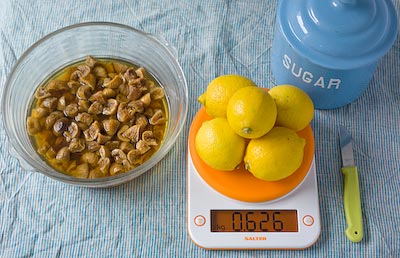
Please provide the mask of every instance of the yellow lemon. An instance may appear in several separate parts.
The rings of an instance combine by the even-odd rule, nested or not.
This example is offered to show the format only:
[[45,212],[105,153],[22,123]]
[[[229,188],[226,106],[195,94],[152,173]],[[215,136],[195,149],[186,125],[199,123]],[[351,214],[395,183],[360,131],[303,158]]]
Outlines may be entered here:
[[262,136],[272,129],[276,121],[277,109],[273,98],[263,89],[256,87],[245,87],[235,92],[229,101],[227,108],[227,117],[229,124],[236,133],[243,137],[250,139],[258,138]]
[[195,139],[195,147],[199,156],[206,164],[215,169],[227,171],[235,170],[242,161],[245,149],[245,139],[236,134],[230,127],[226,118],[216,118],[204,122],[197,132]]
[[262,137],[250,140],[247,147],[244,159],[245,167],[248,170],[257,178],[268,181],[276,181],[287,177],[294,173],[300,166],[303,160],[305,143],[306,143],[305,139],[298,136],[295,131],[284,127],[274,127],[272,130]]
[[276,125],[290,128],[296,131],[302,130],[310,123],[314,116],[314,106],[312,101],[310,97],[304,91],[297,87],[290,85],[285,84],[276,86],[269,90],[269,94],[274,98],[277,108],[277,114]]
[[207,114],[213,117],[226,117],[226,108],[229,100],[234,93],[239,89],[244,87],[253,86],[257,85],[251,80],[245,77],[239,75],[231,74],[220,76],[211,81],[207,87],[206,92],[199,96],[198,100],[206,109]]

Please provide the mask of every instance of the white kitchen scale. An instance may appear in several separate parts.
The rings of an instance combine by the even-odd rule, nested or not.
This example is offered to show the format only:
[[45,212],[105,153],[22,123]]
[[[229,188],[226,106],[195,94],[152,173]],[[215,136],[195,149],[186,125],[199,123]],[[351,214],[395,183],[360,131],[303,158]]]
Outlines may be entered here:
[[188,201],[187,214],[189,234],[194,243],[201,247],[208,249],[304,249],[314,244],[319,237],[321,231],[318,195],[314,154],[314,137],[310,126],[297,133],[306,139],[305,153],[302,165],[294,174],[287,178],[276,182],[269,182],[257,179],[242,167],[236,171],[218,171],[207,166],[197,155],[194,145],[195,136],[203,121],[211,119],[202,107],[194,118],[189,132],[187,173]]

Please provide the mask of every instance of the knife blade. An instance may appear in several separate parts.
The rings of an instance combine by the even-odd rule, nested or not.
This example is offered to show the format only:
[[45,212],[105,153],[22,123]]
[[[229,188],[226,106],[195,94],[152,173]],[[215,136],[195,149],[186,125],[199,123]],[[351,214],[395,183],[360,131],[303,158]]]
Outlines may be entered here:
[[353,242],[360,242],[363,237],[363,228],[362,213],[359,188],[358,173],[357,167],[356,167],[353,154],[353,146],[351,134],[343,126],[339,126],[339,135],[341,152],[342,162],[342,167],[341,171],[344,176],[344,207],[347,226],[346,231],[346,235],[349,240]]

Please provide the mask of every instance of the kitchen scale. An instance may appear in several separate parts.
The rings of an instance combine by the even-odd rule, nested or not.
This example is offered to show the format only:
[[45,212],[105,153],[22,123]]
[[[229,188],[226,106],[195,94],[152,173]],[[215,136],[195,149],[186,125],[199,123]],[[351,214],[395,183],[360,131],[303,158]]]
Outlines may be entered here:
[[318,195],[314,154],[314,140],[312,130],[310,126],[297,133],[306,140],[304,158],[301,167],[293,174],[287,178],[274,182],[269,182],[257,179],[241,165],[240,169],[233,171],[221,171],[212,169],[201,160],[195,150],[195,135],[203,122],[210,119],[203,106],[194,118],[189,132],[187,173],[188,201],[188,231],[193,242],[199,246],[208,249],[304,249],[314,244],[319,237],[321,231]]

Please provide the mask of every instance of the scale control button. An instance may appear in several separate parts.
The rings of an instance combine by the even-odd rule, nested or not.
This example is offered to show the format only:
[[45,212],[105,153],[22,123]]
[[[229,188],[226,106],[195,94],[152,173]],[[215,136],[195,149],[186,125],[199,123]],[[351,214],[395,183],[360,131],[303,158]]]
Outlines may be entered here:
[[303,224],[307,226],[312,226],[314,223],[314,218],[310,215],[305,215],[303,218]]
[[195,225],[199,226],[203,226],[206,222],[206,221],[205,217],[201,215],[197,215],[194,219],[194,221]]

